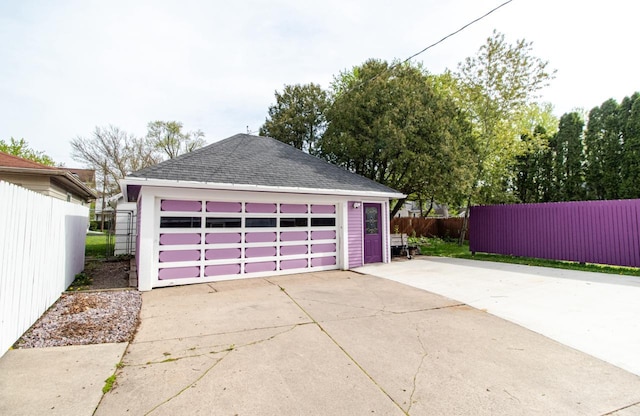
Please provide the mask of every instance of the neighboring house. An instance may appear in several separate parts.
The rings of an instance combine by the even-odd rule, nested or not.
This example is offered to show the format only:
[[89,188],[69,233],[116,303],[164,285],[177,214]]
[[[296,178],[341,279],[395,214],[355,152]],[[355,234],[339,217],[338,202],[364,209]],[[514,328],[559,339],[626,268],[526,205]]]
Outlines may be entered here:
[[[416,201],[406,201],[403,205],[401,209],[397,212],[396,217],[421,217],[421,212],[425,212],[426,214],[426,208],[422,211],[420,209],[419,203]],[[441,204],[434,202],[432,209],[428,216],[432,218],[449,218],[448,204]]]
[[137,255],[138,289],[147,290],[157,287],[232,279],[358,267],[365,263],[390,262],[389,231],[389,200],[405,197],[401,193],[300,151],[291,146],[270,138],[239,134],[198,150],[130,174],[121,183],[125,200],[137,203]]
[[[97,196],[94,190],[80,179],[78,174],[74,173],[72,169],[47,166],[36,162],[0,152],[0,179],[51,197],[82,205],[87,205]],[[75,170],[82,171],[84,175],[88,176],[87,170]]]

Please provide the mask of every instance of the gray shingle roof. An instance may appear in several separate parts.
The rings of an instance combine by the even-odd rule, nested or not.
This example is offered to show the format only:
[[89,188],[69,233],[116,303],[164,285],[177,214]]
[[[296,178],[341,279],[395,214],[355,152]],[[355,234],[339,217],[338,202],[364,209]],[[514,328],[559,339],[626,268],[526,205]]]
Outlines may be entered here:
[[128,177],[183,181],[303,188],[368,192],[399,193],[395,190],[303,152],[289,145],[271,138],[242,134],[238,134],[197,150],[143,169],[130,174]]

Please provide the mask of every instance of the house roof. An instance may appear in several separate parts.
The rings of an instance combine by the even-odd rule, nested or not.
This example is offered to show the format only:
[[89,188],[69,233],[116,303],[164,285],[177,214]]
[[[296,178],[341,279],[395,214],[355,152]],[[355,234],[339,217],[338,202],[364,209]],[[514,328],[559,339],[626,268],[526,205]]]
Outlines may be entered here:
[[138,179],[165,181],[217,184],[255,187],[264,190],[271,188],[276,191],[323,193],[361,194],[368,193],[394,198],[403,196],[400,192],[303,152],[287,144],[271,138],[242,134],[238,134],[200,149],[129,174],[123,184],[142,185],[146,183]]
[[2,152],[0,152],[0,175],[3,173],[40,176],[47,176],[55,180],[57,184],[68,191],[71,191],[82,198],[88,201],[97,197],[96,193],[79,179],[77,174],[68,169],[49,166]]

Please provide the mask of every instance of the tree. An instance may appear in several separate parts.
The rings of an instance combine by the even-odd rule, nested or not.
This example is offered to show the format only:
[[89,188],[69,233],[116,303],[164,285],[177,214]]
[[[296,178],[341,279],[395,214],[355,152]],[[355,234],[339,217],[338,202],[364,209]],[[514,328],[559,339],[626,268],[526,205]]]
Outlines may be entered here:
[[281,93],[275,92],[276,103],[269,107],[268,116],[264,124],[260,129],[260,135],[274,138],[313,155],[318,154],[318,143],[326,128],[326,120],[325,113],[329,104],[328,94],[319,85],[311,83],[303,85],[286,85]]
[[147,137],[157,149],[165,153],[171,160],[182,154],[187,153],[202,147],[205,143],[203,132],[199,130],[190,132],[182,132],[183,123],[175,121],[153,121],[148,124],[148,130]]
[[622,141],[619,115],[620,111],[619,104],[613,99],[609,99],[599,107],[595,107],[590,111],[585,140],[586,153],[585,157],[586,167],[585,177],[586,183],[587,199],[595,199],[599,200],[614,199],[619,198],[621,171]]
[[556,193],[555,198],[560,201],[576,201],[584,199],[584,169],[583,165],[584,155],[584,147],[583,138],[584,122],[581,116],[578,112],[571,112],[563,115],[560,120],[557,134],[555,140],[556,144],[554,164],[554,172]]
[[[528,105],[535,101],[537,92],[549,83],[554,74],[547,69],[548,62],[531,56],[532,44],[520,39],[513,45],[506,42],[503,35],[494,31],[492,35],[480,49],[475,57],[470,57],[460,64],[455,76],[458,80],[461,104],[471,117],[476,145],[475,157],[469,161],[475,168],[474,180],[468,190],[467,207],[473,202],[488,203],[504,202],[511,199],[509,194],[516,157],[522,153],[522,144],[517,127]],[[460,241],[463,241],[468,221],[466,216]]]
[[0,151],[12,155],[33,161],[48,166],[55,166],[55,162],[47,155],[43,152],[32,149],[24,138],[16,141],[12,136],[7,144],[4,140],[0,140]]
[[138,138],[110,125],[106,127],[96,127],[94,131],[90,137],[77,137],[71,140],[72,158],[97,172],[96,180],[99,188],[102,188],[104,195],[112,195],[118,192],[118,181],[123,178],[129,173],[160,162],[161,158],[152,142],[148,139]]
[[516,170],[514,186],[514,192],[519,201],[525,203],[530,203],[547,202],[552,200],[553,190],[553,182],[552,178],[553,158],[555,143],[554,139],[549,137],[544,127],[537,126],[532,134],[527,133],[522,135],[521,140],[527,151],[517,156],[516,157]]
[[640,94],[636,92],[633,96],[625,98],[621,106],[624,110],[625,117],[624,124],[623,142],[622,172],[621,197],[626,198],[640,198]]
[[[421,66],[406,63],[393,65],[377,60],[370,60],[350,71],[343,72],[335,78],[333,85],[334,100],[327,112],[328,128],[321,141],[321,153],[326,159],[351,171],[423,200],[434,198],[441,202],[456,196],[457,182],[465,179],[466,159],[470,150],[468,144],[470,126],[462,113],[451,98],[444,93],[445,89],[438,78],[428,75]],[[391,215],[395,214],[405,201],[400,200],[393,207]]]

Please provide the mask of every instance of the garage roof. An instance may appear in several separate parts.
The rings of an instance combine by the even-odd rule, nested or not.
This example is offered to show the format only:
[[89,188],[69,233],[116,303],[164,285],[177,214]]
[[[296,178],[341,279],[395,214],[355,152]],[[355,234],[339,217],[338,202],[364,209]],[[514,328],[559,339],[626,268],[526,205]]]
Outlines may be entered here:
[[271,138],[242,134],[238,134],[228,138],[191,152],[132,173],[123,181],[123,185],[155,185],[154,180],[163,181],[235,185],[244,185],[261,188],[271,188],[288,189],[292,193],[294,189],[321,190],[325,193],[356,194],[371,193],[396,198],[403,196],[400,192],[303,152],[292,146]]

